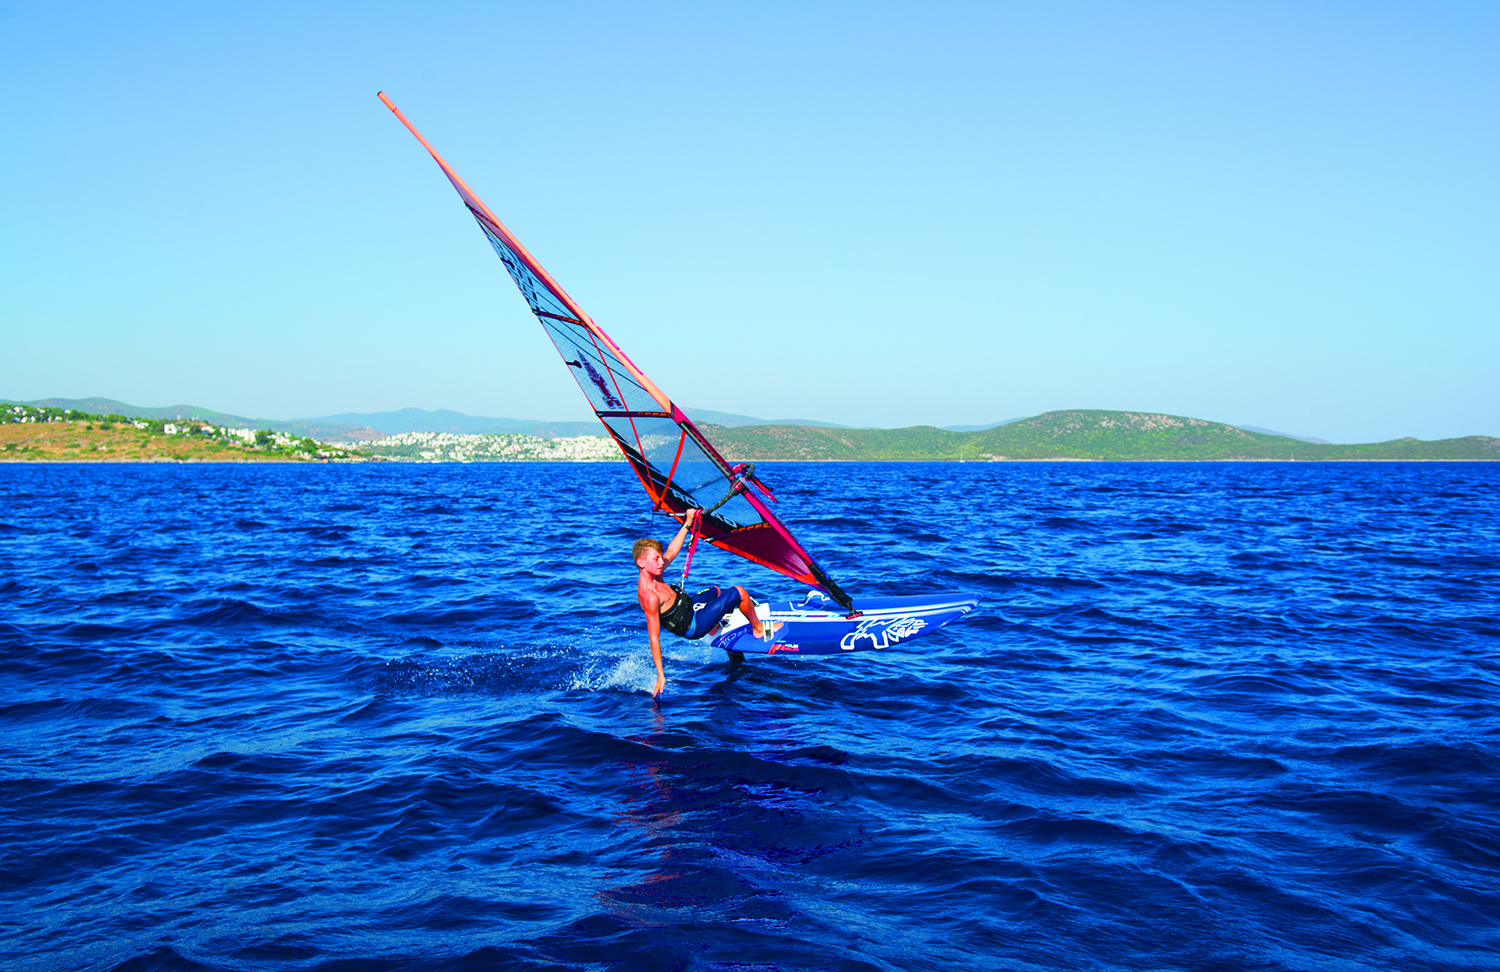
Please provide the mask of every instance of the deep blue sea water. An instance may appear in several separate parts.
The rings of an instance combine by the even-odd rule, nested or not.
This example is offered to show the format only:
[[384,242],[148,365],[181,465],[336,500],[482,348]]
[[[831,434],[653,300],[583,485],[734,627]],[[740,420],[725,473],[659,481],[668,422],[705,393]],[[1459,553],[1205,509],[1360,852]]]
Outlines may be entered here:
[[[10,970],[772,970],[1474,970],[1500,966],[1500,466],[1481,464],[981,464],[769,465],[787,519],[845,587],[860,595],[968,588],[986,600],[941,634],[899,649],[830,658],[754,657],[736,664],[703,643],[668,642],[668,692],[657,705],[627,547],[637,535],[669,536],[623,465],[0,466],[0,967]],[[802,591],[758,568],[700,548],[692,575],[783,597]]]

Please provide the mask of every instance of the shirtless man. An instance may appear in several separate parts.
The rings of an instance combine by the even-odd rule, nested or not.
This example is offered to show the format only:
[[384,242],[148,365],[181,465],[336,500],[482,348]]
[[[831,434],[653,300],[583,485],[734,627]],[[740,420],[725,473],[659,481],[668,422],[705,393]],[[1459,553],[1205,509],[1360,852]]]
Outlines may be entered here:
[[659,541],[641,538],[634,543],[632,553],[639,570],[638,599],[646,618],[651,651],[658,675],[653,692],[656,697],[666,686],[659,635],[663,628],[690,639],[701,637],[714,629],[725,616],[737,606],[751,624],[756,639],[764,637],[764,626],[757,616],[754,605],[742,586],[723,589],[713,586],[690,596],[662,580],[662,572],[678,555],[690,526],[700,511],[689,508],[678,532],[664,551]]

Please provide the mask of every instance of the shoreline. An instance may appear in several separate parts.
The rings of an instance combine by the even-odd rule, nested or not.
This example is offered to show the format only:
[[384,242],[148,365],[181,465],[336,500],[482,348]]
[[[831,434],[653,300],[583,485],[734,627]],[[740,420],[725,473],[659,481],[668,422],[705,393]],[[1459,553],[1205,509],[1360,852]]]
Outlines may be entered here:
[[[1301,465],[1404,464],[1475,464],[1500,463],[1500,459],[1422,459],[1418,458],[1282,459],[1259,458],[1215,459],[1149,459],[1135,458],[1103,459],[1056,457],[1052,458],[988,460],[930,459],[758,459],[754,461],[781,464],[910,464],[994,465],[1051,463],[1088,464],[1126,463],[1143,464],[1230,464],[1239,463]],[[279,458],[265,459],[178,459],[164,458],[142,459],[21,459],[0,457],[0,465],[178,465],[219,465],[230,466],[253,465],[321,466],[328,465],[453,466],[564,465],[600,465],[627,464],[625,460],[560,460],[534,459],[479,462],[375,459],[308,460]]]

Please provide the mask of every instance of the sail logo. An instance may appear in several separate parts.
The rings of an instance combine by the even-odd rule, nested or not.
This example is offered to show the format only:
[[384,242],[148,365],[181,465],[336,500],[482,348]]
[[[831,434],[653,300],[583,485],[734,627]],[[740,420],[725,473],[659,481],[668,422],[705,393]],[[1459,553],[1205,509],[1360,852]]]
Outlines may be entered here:
[[598,388],[606,405],[612,408],[623,409],[624,405],[609,389],[604,379],[594,367],[592,363],[580,356],[580,360],[565,362],[571,367],[580,368],[586,372],[592,381]]
[[914,617],[901,617],[892,619],[872,619],[861,621],[855,630],[843,636],[840,642],[840,647],[845,650],[854,650],[861,647],[884,649],[912,636],[926,626],[926,620]]

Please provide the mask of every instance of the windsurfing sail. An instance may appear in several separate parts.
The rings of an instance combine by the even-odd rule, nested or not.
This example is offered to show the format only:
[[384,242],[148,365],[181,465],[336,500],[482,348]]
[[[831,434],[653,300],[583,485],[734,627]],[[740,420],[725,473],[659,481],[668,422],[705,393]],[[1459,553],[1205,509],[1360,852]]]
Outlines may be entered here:
[[753,464],[730,464],[705,436],[562,289],[382,92],[378,97],[431,154],[478,223],[599,418],[628,461],[655,508],[681,518],[688,509],[701,509],[699,536],[713,545],[828,593],[844,608],[853,611],[851,600],[767,506],[775,497],[754,473]]

